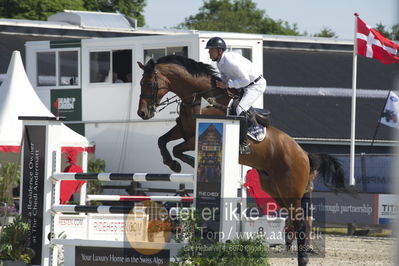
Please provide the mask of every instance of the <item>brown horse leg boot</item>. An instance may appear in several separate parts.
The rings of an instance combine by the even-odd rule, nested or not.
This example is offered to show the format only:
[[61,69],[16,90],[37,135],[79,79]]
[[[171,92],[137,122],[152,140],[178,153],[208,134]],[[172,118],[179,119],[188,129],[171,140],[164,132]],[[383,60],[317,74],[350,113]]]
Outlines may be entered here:
[[246,119],[240,119],[240,134],[239,138],[240,148],[239,146],[240,155],[247,155],[251,153],[250,146],[247,140],[248,123],[246,114],[244,113],[246,112],[242,112],[241,111],[240,116]]

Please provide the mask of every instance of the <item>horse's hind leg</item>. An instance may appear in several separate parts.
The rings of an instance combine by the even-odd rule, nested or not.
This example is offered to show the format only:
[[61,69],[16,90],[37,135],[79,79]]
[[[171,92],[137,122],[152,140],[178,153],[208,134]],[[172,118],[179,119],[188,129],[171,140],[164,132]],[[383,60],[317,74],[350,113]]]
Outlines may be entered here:
[[176,125],[173,128],[163,135],[158,139],[158,146],[160,150],[162,158],[163,158],[163,163],[169,167],[172,171],[177,172],[177,173],[181,171],[181,167],[180,163],[173,159],[166,147],[167,143],[171,141],[179,139],[183,137],[180,130],[180,126]]
[[195,160],[196,159],[192,156],[183,153],[187,151],[194,150],[195,148],[195,137],[192,137],[187,140],[177,145],[173,148],[173,155],[177,158],[190,165],[190,166],[194,168]]
[[297,242],[298,266],[303,266],[307,265],[309,260],[306,251],[306,229],[303,210],[301,206],[301,199],[294,199],[293,206],[294,206],[294,210],[291,214],[293,218]]

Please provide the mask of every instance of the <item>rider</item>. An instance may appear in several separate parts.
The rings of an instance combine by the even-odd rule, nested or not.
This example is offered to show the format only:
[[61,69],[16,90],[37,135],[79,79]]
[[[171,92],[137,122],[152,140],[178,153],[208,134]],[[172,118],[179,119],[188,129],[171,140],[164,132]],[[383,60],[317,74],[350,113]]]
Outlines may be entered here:
[[251,112],[250,108],[258,98],[262,96],[266,88],[266,81],[260,72],[256,70],[251,61],[250,61],[238,53],[226,51],[226,43],[222,38],[214,37],[209,39],[206,45],[206,49],[209,49],[209,55],[211,60],[217,62],[217,66],[221,75],[222,82],[217,80],[216,82],[217,87],[224,88],[228,88],[243,89],[244,93],[236,109],[236,114],[244,117],[247,119],[240,124],[240,154],[250,154],[250,148],[246,136],[248,128],[248,122],[250,122],[252,126],[258,126],[253,112]]

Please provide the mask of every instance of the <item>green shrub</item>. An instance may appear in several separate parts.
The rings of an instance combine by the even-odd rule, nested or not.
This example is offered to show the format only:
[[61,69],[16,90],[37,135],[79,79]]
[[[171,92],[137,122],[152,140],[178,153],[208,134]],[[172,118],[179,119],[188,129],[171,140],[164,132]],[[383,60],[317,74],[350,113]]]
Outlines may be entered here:
[[[101,173],[105,172],[106,165],[104,160],[98,159],[94,160],[90,160],[88,163],[88,172],[91,173]],[[94,181],[89,181],[87,184],[87,194],[100,194],[102,191],[102,186],[103,182],[96,180],[92,180]]]
[[21,216],[17,215],[12,223],[3,228],[3,231],[1,232],[0,245],[0,259],[4,260],[19,261],[23,261],[26,263],[30,262],[34,256],[34,251],[28,247],[27,237],[28,238],[30,228],[29,224],[23,221]]
[[8,204],[8,205],[12,205],[13,203],[13,196],[12,191],[14,187],[18,186],[19,182],[19,173],[20,173],[18,164],[8,162],[0,166],[0,202],[4,202]]
[[194,213],[194,215],[189,215],[187,219],[181,219],[179,228],[181,233],[176,232],[178,242],[186,239],[187,245],[180,249],[177,255],[176,262],[171,264],[177,266],[184,265],[214,266],[234,265],[257,266],[269,265],[268,260],[268,251],[265,245],[265,241],[263,236],[260,236],[246,240],[241,238],[235,239],[226,243],[217,242],[212,244],[201,236],[201,224],[198,213]]

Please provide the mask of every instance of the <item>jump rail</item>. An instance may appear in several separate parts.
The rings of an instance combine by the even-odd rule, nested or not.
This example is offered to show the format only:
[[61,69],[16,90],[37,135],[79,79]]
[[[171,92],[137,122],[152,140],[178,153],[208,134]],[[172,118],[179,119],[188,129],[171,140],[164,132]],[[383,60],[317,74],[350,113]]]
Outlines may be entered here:
[[88,180],[111,181],[128,181],[143,182],[154,181],[177,182],[188,182],[186,183],[194,182],[194,174],[162,174],[140,173],[53,173],[52,178],[57,181],[66,180]]
[[179,202],[193,202],[194,198],[195,197],[189,196],[141,196],[121,195],[87,195],[87,200],[92,201],[102,201],[100,200],[107,201],[143,201],[147,200],[152,201],[158,201]]
[[109,214],[127,214],[135,207],[133,206],[96,206],[76,205],[53,205],[52,209],[54,212],[71,213],[90,213]]

